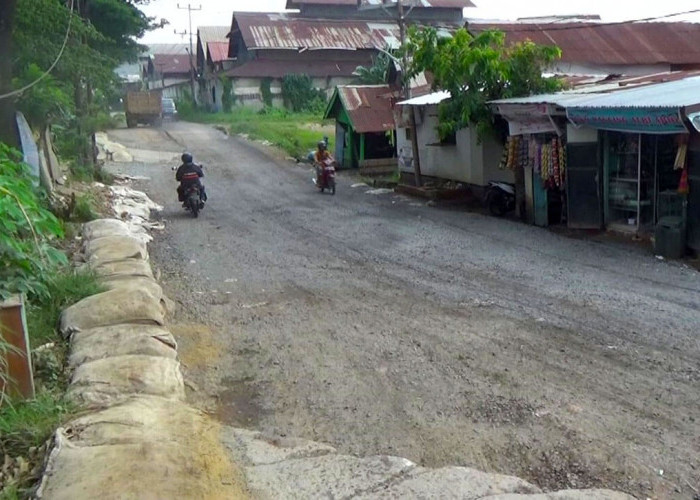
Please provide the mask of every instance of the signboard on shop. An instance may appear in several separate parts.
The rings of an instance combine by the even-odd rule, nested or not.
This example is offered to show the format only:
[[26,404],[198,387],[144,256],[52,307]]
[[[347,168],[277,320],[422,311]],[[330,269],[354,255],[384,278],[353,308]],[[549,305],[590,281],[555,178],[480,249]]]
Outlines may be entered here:
[[549,114],[549,108],[547,104],[509,104],[497,106],[497,111],[508,121],[509,127],[509,132],[510,136],[529,134],[557,132]]
[[582,126],[604,130],[639,133],[668,134],[687,133],[688,131],[683,122],[678,108],[595,108],[569,107],[567,111],[567,117],[575,126]]

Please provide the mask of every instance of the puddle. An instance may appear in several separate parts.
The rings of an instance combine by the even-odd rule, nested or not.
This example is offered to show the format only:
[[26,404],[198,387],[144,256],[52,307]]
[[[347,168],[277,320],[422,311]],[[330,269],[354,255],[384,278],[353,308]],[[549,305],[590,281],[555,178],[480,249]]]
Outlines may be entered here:
[[260,405],[260,394],[254,383],[249,380],[237,380],[225,379],[224,384],[227,388],[219,394],[218,402],[216,410],[216,416],[221,422],[231,425],[249,428],[256,427],[265,412]]

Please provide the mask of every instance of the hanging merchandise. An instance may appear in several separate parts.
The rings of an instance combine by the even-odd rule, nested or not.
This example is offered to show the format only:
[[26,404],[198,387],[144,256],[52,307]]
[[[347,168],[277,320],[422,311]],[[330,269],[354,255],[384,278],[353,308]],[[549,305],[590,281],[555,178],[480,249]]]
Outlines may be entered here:
[[544,184],[550,188],[561,188],[564,184],[566,164],[566,158],[565,145],[560,138],[549,135],[538,134],[526,136],[508,136],[499,167],[514,170],[518,168],[533,168],[534,172],[541,177]]
[[686,163],[688,143],[688,136],[684,134],[677,137],[676,141],[678,145],[678,149],[674,163],[674,170],[679,170],[684,168]]

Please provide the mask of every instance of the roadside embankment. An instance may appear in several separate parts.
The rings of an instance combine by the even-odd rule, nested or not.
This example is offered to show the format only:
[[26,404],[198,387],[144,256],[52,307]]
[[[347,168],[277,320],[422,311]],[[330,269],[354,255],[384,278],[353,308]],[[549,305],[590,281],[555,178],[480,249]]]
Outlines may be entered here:
[[36,498],[59,499],[94,498],[185,498],[234,499],[247,497],[244,481],[221,443],[219,423],[186,404],[184,384],[177,355],[177,345],[165,322],[171,304],[154,277],[149,261],[147,242],[150,238],[143,228],[151,202],[141,193],[122,188],[115,201],[115,211],[126,220],[102,219],[84,224],[82,255],[85,265],[94,271],[107,290],[86,298],[63,311],[59,330],[70,342],[69,364],[73,371],[67,397],[82,410],[78,417],[56,430]]

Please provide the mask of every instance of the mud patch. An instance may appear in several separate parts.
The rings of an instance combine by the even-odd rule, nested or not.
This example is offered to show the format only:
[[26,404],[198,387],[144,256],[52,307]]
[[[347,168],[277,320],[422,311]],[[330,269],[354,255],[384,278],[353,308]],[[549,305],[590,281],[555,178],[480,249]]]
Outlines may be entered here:
[[255,428],[261,419],[266,413],[260,405],[260,392],[253,382],[248,379],[238,380],[226,379],[223,383],[227,388],[219,393],[216,414],[217,418],[223,423],[235,426],[249,428]]
[[209,327],[203,324],[191,323],[193,324],[175,324],[169,326],[171,332],[175,337],[179,345],[179,356],[183,364],[189,369],[211,365],[220,358],[222,347]]

